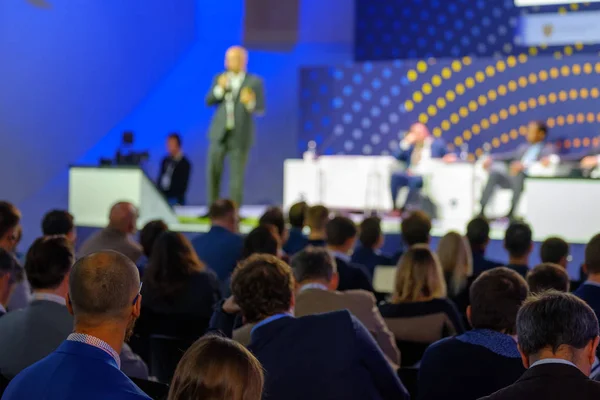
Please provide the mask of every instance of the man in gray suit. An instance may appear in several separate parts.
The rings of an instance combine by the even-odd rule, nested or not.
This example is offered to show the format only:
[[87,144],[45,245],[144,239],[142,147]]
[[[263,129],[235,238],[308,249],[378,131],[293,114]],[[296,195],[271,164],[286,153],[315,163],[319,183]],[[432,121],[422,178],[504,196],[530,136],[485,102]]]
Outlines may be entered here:
[[220,196],[220,186],[225,156],[229,155],[230,169],[230,196],[237,204],[239,208],[242,204],[243,196],[244,173],[249,151],[253,143],[255,131],[253,115],[263,115],[265,108],[265,99],[262,79],[258,76],[246,72],[248,54],[246,50],[238,45],[227,49],[225,60],[225,72],[216,76],[206,97],[206,105],[217,107],[213,116],[209,133],[210,144],[208,158],[207,174],[208,189],[208,204],[213,204]]
[[509,162],[508,171],[504,168],[491,168],[488,181],[483,191],[481,199],[481,216],[485,216],[485,208],[495,191],[497,186],[507,189],[513,189],[513,197],[511,207],[507,217],[512,219],[524,188],[524,183],[528,168],[534,163],[538,161],[545,165],[550,165],[552,158],[555,154],[554,147],[545,142],[548,134],[548,129],[546,124],[542,121],[533,121],[529,123],[527,137],[527,143],[520,146],[514,151],[492,155],[484,161],[484,168],[489,169],[494,161],[502,161]]

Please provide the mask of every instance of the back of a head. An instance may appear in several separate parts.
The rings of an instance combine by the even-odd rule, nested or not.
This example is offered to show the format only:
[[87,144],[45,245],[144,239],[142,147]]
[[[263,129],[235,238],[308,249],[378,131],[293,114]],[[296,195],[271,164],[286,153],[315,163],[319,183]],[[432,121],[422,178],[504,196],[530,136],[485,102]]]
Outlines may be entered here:
[[5,250],[0,248],[0,277],[2,277],[6,274],[10,274],[10,281],[15,282],[21,282],[24,277],[23,270],[14,255],[9,252]]
[[243,259],[247,258],[254,254],[263,254],[278,255],[278,243],[272,231],[265,225],[261,225],[250,232],[245,238],[243,243],[242,254]]
[[259,225],[272,225],[276,227],[279,234],[281,237],[285,231],[285,219],[283,211],[278,207],[269,207],[259,219]]
[[260,362],[244,347],[235,341],[218,336],[209,335],[198,340],[186,351],[178,365],[171,384],[168,400],[189,400],[194,399],[227,400],[260,400],[264,383],[264,374]]
[[357,228],[353,221],[347,217],[337,216],[329,221],[326,226],[327,244],[333,246],[343,246],[350,239],[355,237],[357,233]]
[[542,263],[547,263],[560,264],[565,261],[568,257],[570,252],[569,245],[564,239],[557,237],[550,237],[545,240],[542,244],[540,250],[540,255]]
[[467,239],[457,232],[451,231],[442,237],[439,242],[436,251],[438,256],[444,273],[447,279],[449,293],[452,297],[456,295],[467,286],[467,280],[473,273],[472,253]]
[[570,279],[568,273],[560,265],[551,263],[542,263],[527,273],[527,280],[531,293],[540,293],[552,289],[561,292],[568,292],[570,287]]
[[551,290],[538,295],[530,296],[524,303],[517,316],[517,327],[519,347],[525,356],[535,358],[542,350],[551,351],[554,355],[560,350],[568,350],[569,353],[573,353],[584,348],[597,337],[599,332],[598,321],[594,312],[584,301],[569,293],[563,293]]
[[528,224],[521,222],[514,222],[510,224],[505,233],[504,246],[511,257],[524,257],[531,251],[532,245],[532,231]]
[[80,258],[71,269],[69,284],[69,295],[76,323],[84,321],[96,324],[106,321],[129,318],[130,314],[129,309],[132,305],[140,288],[140,280],[138,270],[134,263],[123,254],[113,251],[102,251]]
[[132,203],[123,201],[117,203],[112,206],[110,211],[109,218],[109,227],[126,233],[130,233],[135,232],[136,227],[137,215],[137,209]]
[[151,257],[153,247],[157,238],[164,232],[168,231],[168,227],[163,220],[154,220],[147,223],[140,232],[140,243],[143,249],[144,255],[149,258]]
[[74,262],[74,254],[72,246],[64,235],[58,236],[48,236],[37,238],[29,249],[26,258],[25,267],[26,275],[32,289],[56,289],[64,280],[71,270]]
[[518,311],[528,295],[528,288],[526,280],[516,272],[504,267],[500,267],[484,272],[475,280],[470,289],[470,300],[471,306],[470,321],[474,329],[488,329],[512,335],[516,334],[516,320]]
[[289,312],[291,308],[295,282],[291,269],[286,263],[273,255],[255,254],[239,264],[232,275],[231,282],[231,291],[245,319],[249,323],[257,322],[276,314]]
[[292,205],[288,213],[288,219],[291,226],[295,228],[303,228],[305,224],[305,218],[308,208],[309,208],[306,202],[302,201]]
[[437,298],[445,298],[447,291],[440,263],[436,255],[431,251],[427,245],[418,244],[413,246],[404,253],[399,261],[397,268],[395,282],[395,287],[392,299],[393,303],[411,302],[420,301]]
[[329,220],[329,216],[330,212],[328,208],[322,205],[316,205],[308,208],[306,212],[306,224],[313,230],[324,230]]
[[380,241],[382,236],[381,223],[381,219],[377,217],[368,217],[361,222],[360,229],[359,240],[364,247],[369,248],[375,248]]
[[235,215],[237,208],[236,204],[230,199],[219,199],[210,205],[208,214],[210,219],[214,221],[222,220],[224,219],[233,217]]
[[8,231],[16,227],[19,223],[21,218],[21,214],[19,210],[12,204],[8,202],[4,201],[0,201],[0,240],[5,236]]
[[483,217],[477,217],[468,222],[466,236],[470,244],[473,249],[481,249],[487,244],[489,240],[490,226],[487,220]]
[[291,266],[296,282],[300,283],[315,280],[321,280],[329,282],[333,278],[334,274],[337,270],[335,260],[327,250],[323,248],[308,247],[294,256],[291,261]]
[[43,235],[66,235],[73,231],[75,227],[74,222],[74,216],[67,211],[63,210],[52,210],[45,215],[42,222],[42,231]]
[[421,211],[415,211],[406,218],[402,220],[401,227],[402,239],[407,246],[412,246],[416,244],[428,244],[430,239],[431,224],[431,220],[427,214]]
[[586,246],[585,251],[585,258],[584,263],[586,268],[587,274],[595,274],[600,273],[600,234],[597,234],[590,240]]

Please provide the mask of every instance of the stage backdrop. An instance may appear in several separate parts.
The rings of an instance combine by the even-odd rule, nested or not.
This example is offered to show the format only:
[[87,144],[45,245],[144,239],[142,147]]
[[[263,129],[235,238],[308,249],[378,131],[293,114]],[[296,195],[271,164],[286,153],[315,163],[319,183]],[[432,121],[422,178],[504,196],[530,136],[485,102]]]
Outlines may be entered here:
[[308,140],[316,140],[321,154],[353,154],[376,155],[389,154],[398,148],[398,142],[412,123],[419,121],[426,124],[435,136],[444,138],[451,146],[467,146],[471,158],[481,155],[487,142],[492,151],[509,150],[523,142],[527,124],[532,120],[546,120],[550,129],[550,138],[563,144],[563,151],[582,151],[593,143],[597,143],[600,132],[600,111],[597,106],[600,95],[600,63],[595,55],[581,55],[556,59],[551,56],[530,57],[521,55],[500,59],[485,58],[439,59],[411,61],[369,62],[328,67],[304,69],[301,76],[302,88],[300,96],[302,118],[298,146],[299,153],[306,149]]

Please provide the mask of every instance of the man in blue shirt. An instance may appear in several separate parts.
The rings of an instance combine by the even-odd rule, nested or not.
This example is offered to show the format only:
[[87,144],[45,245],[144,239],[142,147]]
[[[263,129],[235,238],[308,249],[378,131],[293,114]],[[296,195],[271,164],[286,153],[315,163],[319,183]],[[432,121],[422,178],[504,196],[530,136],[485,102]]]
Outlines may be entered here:
[[72,268],[69,279],[69,293],[67,297],[67,307],[74,316],[75,321],[74,332],[53,353],[19,373],[11,382],[3,396],[4,400],[29,399],[66,400],[85,399],[92,400],[110,399],[117,400],[150,400],[124,373],[119,370],[120,362],[119,354],[124,342],[132,334],[135,321],[140,315],[141,302],[139,273],[134,263],[124,255],[111,251],[104,251],[83,257]]
[[589,241],[585,249],[585,256],[583,269],[587,276],[587,280],[573,293],[586,302],[594,311],[597,317],[600,317],[600,234],[598,234]]

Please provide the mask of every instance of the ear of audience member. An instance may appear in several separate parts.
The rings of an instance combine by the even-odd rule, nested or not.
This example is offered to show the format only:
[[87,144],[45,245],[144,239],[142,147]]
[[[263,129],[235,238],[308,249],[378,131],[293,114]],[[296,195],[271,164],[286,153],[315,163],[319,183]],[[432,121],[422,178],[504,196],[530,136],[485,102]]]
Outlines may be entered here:
[[568,261],[570,254],[570,250],[569,245],[564,239],[557,237],[550,237],[545,240],[542,244],[540,250],[540,256],[542,263],[550,263],[560,265],[563,269],[567,269]]
[[376,266],[381,265],[394,265],[391,258],[381,253],[380,249],[384,245],[385,239],[381,227],[381,220],[377,217],[368,217],[363,220],[359,229],[359,244],[352,254],[352,261],[366,267],[369,273],[371,280]]
[[455,337],[443,339],[428,348],[421,362],[419,374],[419,398],[425,400],[446,398],[455,399],[474,400],[492,393],[516,381],[525,370],[523,366],[514,336],[516,332],[516,319],[519,308],[528,295],[527,283],[519,274],[506,268],[496,268],[483,273],[475,280],[470,289],[471,305],[468,312],[473,329]]
[[536,266],[527,274],[527,280],[531,293],[540,293],[552,289],[561,292],[569,292],[570,284],[569,276],[565,269],[560,265],[546,262]]
[[269,207],[265,212],[259,219],[259,224],[262,225],[272,226],[275,228],[273,233],[274,233],[280,248],[287,242],[288,236],[288,231],[285,222],[285,218],[282,210],[278,207]]
[[570,294],[557,292],[551,290],[527,299],[519,311],[517,319],[518,344],[523,364],[528,369],[518,381],[486,398],[491,400],[514,399],[518,400],[535,398],[546,399],[554,398],[559,399],[571,398],[584,399],[597,399],[600,395],[600,383],[592,381],[588,377],[596,357],[596,349],[598,345],[598,321],[592,309],[581,300]]
[[140,241],[143,251],[143,255],[137,263],[138,269],[142,278],[145,269],[151,256],[154,244],[157,238],[164,232],[168,231],[168,227],[163,220],[154,220],[147,223],[140,232]]
[[309,208],[306,202],[303,201],[292,205],[288,213],[288,219],[291,226],[288,239],[283,247],[284,252],[290,256],[305,248],[308,244],[308,238],[304,235],[303,230],[305,223],[305,218],[308,208]]
[[[295,281],[289,266],[276,257],[269,255],[254,255],[240,264],[233,273],[231,286],[233,297],[247,322],[255,323],[248,348],[257,358],[265,369],[265,391],[272,400],[295,400],[337,398],[348,400],[361,400],[374,398],[389,399],[407,399],[409,395],[379,349],[372,336],[359,321],[347,311],[343,311],[295,318],[291,314],[295,304]],[[221,309],[217,309],[211,323],[213,329],[218,329],[230,336],[236,315],[228,313],[236,309],[228,306],[226,301]]]
[[490,226],[487,220],[482,217],[477,217],[468,222],[466,235],[472,252],[473,268],[473,276],[475,277],[483,272],[503,265],[502,263],[485,258],[485,252],[490,240],[489,236],[490,230]]
[[278,251],[279,245],[275,234],[276,229],[269,225],[261,225],[250,232],[244,240],[242,254],[242,259],[245,259],[254,254],[268,254],[276,256],[278,255]]
[[42,232],[44,236],[60,235],[64,235],[74,247],[75,246],[77,235],[73,215],[64,210],[52,210],[46,213],[42,221]]
[[523,222],[514,222],[510,224],[505,233],[504,246],[509,255],[509,262],[507,267],[516,271],[525,278],[529,269],[529,256],[533,249],[532,232],[530,226]]
[[232,340],[217,336],[207,336],[200,339],[188,349],[179,363],[171,385],[168,400],[210,399],[215,400],[261,400],[264,381],[264,375],[262,367],[258,360],[243,346]]
[[428,345],[444,337],[462,333],[464,329],[459,312],[456,307],[446,296],[446,286],[438,257],[429,249],[427,245],[417,244],[408,249],[399,261],[395,281],[395,287],[391,302],[380,305],[380,310],[390,330],[394,334],[403,359],[403,365],[411,366],[419,361]]
[[322,205],[310,206],[306,213],[306,223],[310,230],[308,238],[308,245],[319,247],[324,247],[326,244],[326,227],[330,219],[330,212],[328,208]]
[[23,270],[14,256],[5,250],[0,248],[0,316],[4,315],[7,311],[7,307],[8,301],[14,289],[15,285],[23,280]]
[[372,292],[374,291],[369,277],[369,273],[366,267],[352,262],[351,255],[355,244],[358,231],[353,221],[345,217],[338,216],[329,221],[326,226],[327,248],[335,258],[339,276],[339,281],[338,290],[343,291],[347,290],[360,289],[366,290]]
[[596,316],[600,318],[600,233],[591,239],[586,246],[585,250],[583,270],[587,276],[587,280],[577,288],[574,292],[575,295],[583,300],[593,309],[596,314]]

